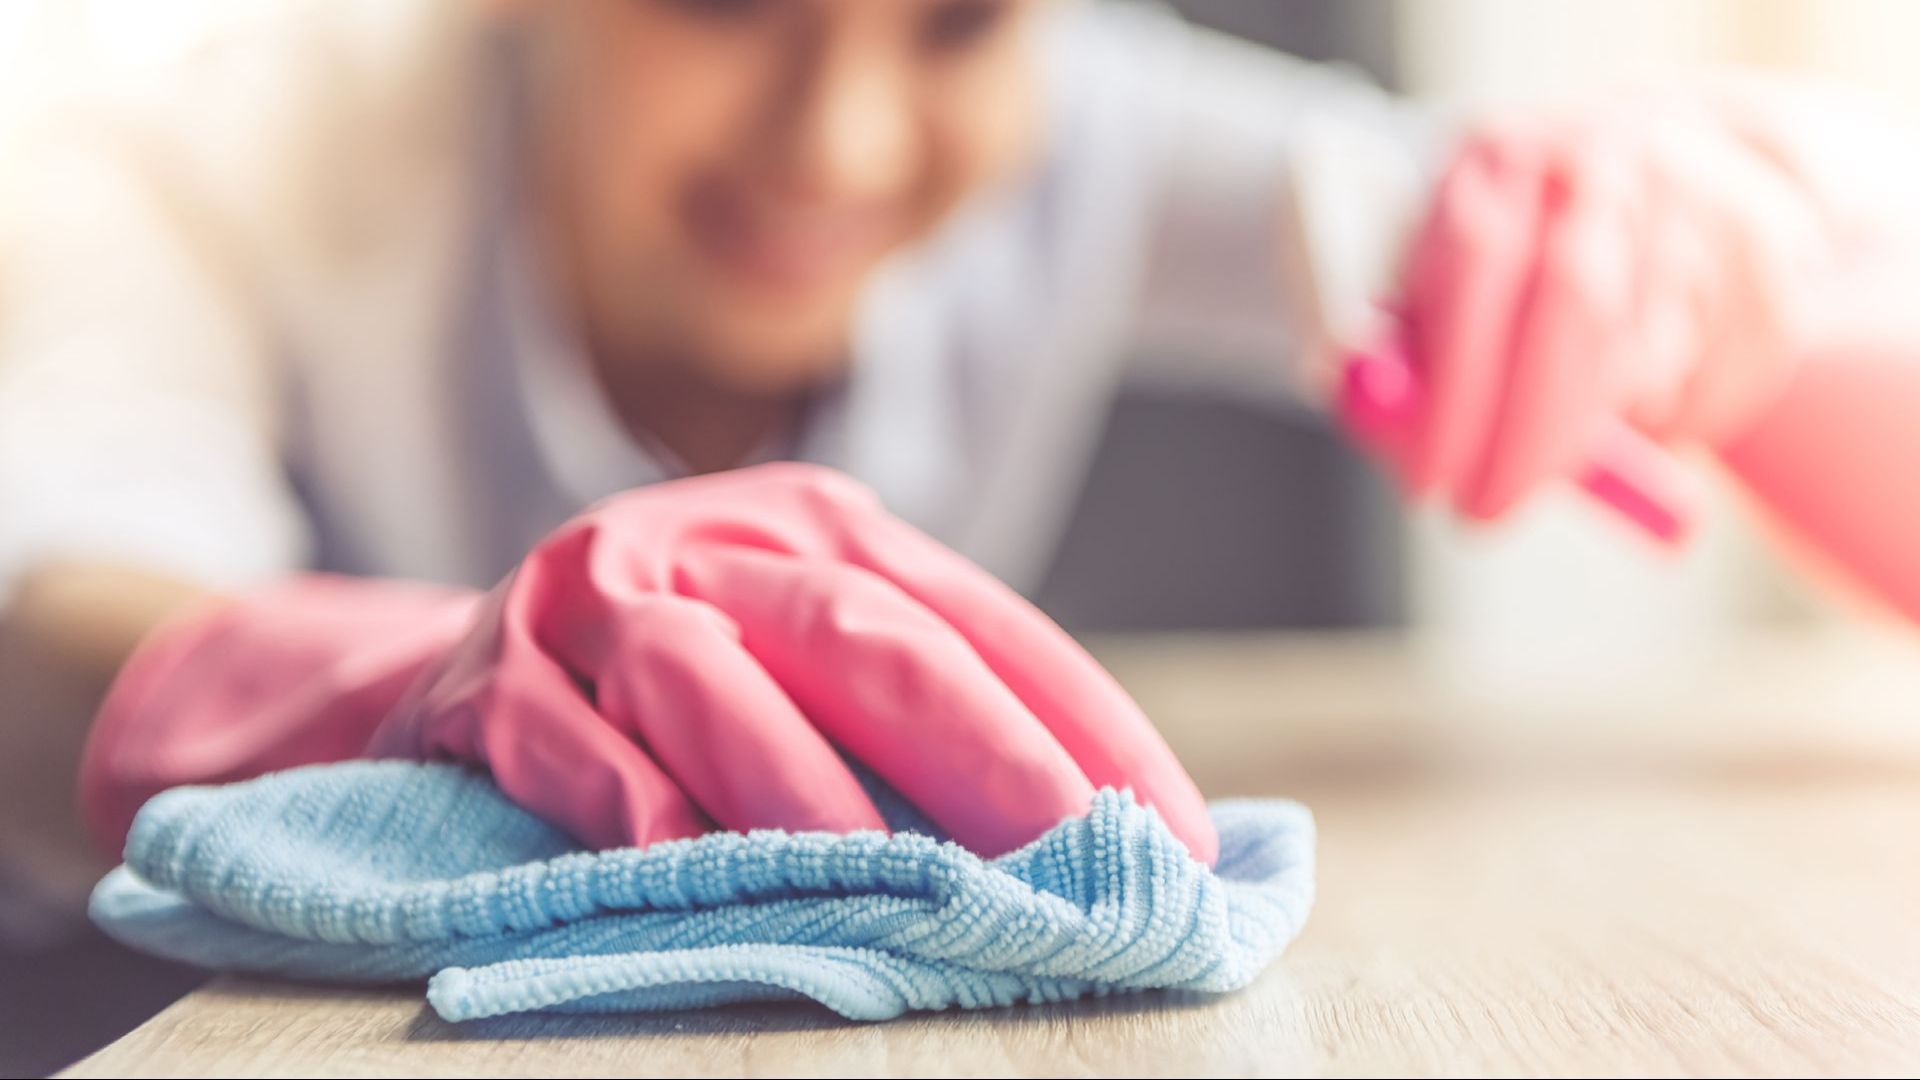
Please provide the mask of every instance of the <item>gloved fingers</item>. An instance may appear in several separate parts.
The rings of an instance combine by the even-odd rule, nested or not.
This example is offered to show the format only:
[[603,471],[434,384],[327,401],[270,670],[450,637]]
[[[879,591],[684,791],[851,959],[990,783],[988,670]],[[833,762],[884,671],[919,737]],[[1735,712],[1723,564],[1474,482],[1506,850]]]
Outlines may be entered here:
[[577,673],[590,682],[595,705],[608,724],[637,741],[714,822],[732,831],[771,828],[840,832],[886,828],[880,814],[834,749],[761,665],[742,646],[737,625],[707,604],[671,594],[633,592],[618,598],[614,610],[587,620],[573,620],[572,643],[557,644]]
[[1690,203],[1677,198],[1664,184],[1649,184],[1634,234],[1644,238],[1631,315],[1633,353],[1622,389],[1624,418],[1658,441],[1672,442],[1685,386],[1699,364],[1704,348],[1704,329],[1714,303],[1711,282],[1711,247],[1706,225]]
[[1503,516],[1543,482],[1575,472],[1596,445],[1601,421],[1618,398],[1633,297],[1634,253],[1628,235],[1630,194],[1624,164],[1605,151],[1570,150],[1541,177],[1541,212],[1529,278],[1512,313],[1495,316],[1514,325],[1503,383],[1476,457],[1455,493],[1456,508],[1467,517],[1488,520]]
[[[1102,786],[1130,787],[1145,804],[1155,807],[1196,855],[1211,862],[1218,845],[1203,799],[1157,732],[1107,673],[1041,613],[976,566],[888,514],[871,491],[851,478],[813,465],[782,463],[674,483],[675,499],[665,500],[666,488],[629,493],[605,502],[594,515],[617,534],[632,529],[704,552],[727,549],[818,564],[849,563],[874,573],[919,600],[961,635],[972,665],[988,664],[989,672],[1062,745],[1085,777]],[[657,561],[606,557],[587,561],[594,594],[640,583],[708,600],[709,596],[689,589],[686,567],[699,560]],[[828,669],[817,674],[824,684],[852,677]],[[1058,818],[1048,810],[1035,818],[1049,826]],[[718,604],[736,623],[740,612]],[[804,711],[816,712],[806,700],[798,700]],[[794,687],[774,672],[791,695]]]
[[1542,178],[1548,164],[1541,139],[1520,129],[1517,136],[1498,131],[1477,136],[1460,152],[1443,177],[1412,248],[1402,300],[1408,321],[1408,343],[1423,404],[1402,481],[1415,498],[1453,493],[1477,465],[1487,430],[1497,413],[1516,328],[1514,319],[1531,281],[1544,192]]
[[529,594],[538,594],[541,566],[527,564],[490,597],[476,629],[389,717],[370,746],[373,755],[455,760],[485,766],[507,797],[592,848],[604,849],[700,835],[712,827],[689,797],[636,743],[604,721],[573,678],[540,644]]
[[1798,194],[1836,244],[1850,248],[1863,241],[1870,246],[1889,238],[1903,247],[1912,241],[1914,179],[1920,175],[1920,148],[1915,148],[1911,122],[1888,101],[1862,86],[1803,78],[1755,77],[1745,74],[1707,78],[1697,85],[1697,106],[1718,132],[1750,152]]
[[1719,282],[1702,356],[1682,391],[1673,425],[1675,437],[1716,445],[1731,437],[1783,388],[1808,337],[1807,329],[1815,299],[1835,265],[1822,213],[1799,183],[1764,156],[1724,134],[1689,148],[1693,154],[1711,155],[1715,182],[1700,211],[1717,238],[1715,271]]
[[1029,842],[1066,817],[1087,812],[1094,789],[1073,759],[952,626],[883,578],[847,563],[723,545],[684,554],[678,577],[682,593],[715,606],[739,625],[742,644],[826,735],[871,769],[966,847],[992,857]]
[[1130,788],[1142,803],[1154,808],[1195,857],[1211,864],[1217,856],[1218,839],[1201,793],[1150,720],[1118,682],[1066,632],[1016,592],[968,560],[894,517],[877,514],[859,523],[846,554],[853,562],[884,578],[951,627],[998,681],[1006,686],[1072,758],[1094,787]]

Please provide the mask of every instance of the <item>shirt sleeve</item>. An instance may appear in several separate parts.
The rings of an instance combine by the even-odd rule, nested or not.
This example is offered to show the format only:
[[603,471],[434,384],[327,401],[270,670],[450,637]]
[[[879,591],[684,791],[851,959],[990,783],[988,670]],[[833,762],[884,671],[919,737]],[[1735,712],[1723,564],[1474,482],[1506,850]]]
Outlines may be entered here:
[[136,166],[136,157],[102,130],[68,132],[17,148],[0,203],[0,597],[6,596],[22,572],[43,559],[95,558],[143,566],[220,588],[247,583],[300,564],[307,544],[301,512],[282,470],[276,440],[276,402],[265,327],[248,303],[242,277],[219,253],[185,201]]
[[1153,178],[1144,206],[1143,271],[1139,284],[1133,337],[1152,374],[1206,371],[1289,385],[1303,295],[1294,273],[1301,241],[1282,197],[1300,157],[1334,145],[1320,135],[1336,134],[1343,150],[1361,150],[1422,180],[1430,172],[1444,129],[1438,117],[1388,95],[1351,67],[1305,62],[1243,39],[1193,26],[1151,5],[1110,5],[1089,21],[1081,48],[1125,53],[1135,77],[1130,108],[1135,114],[1137,166]]

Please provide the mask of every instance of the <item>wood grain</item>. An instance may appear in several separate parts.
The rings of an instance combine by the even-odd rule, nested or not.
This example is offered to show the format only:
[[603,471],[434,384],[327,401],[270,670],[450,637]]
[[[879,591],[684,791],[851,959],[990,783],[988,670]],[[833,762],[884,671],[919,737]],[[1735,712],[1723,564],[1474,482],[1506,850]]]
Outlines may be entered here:
[[1906,646],[1872,656],[1805,642],[1763,643],[1730,653],[1690,683],[1559,702],[1513,694],[1497,702],[1437,684],[1407,646],[1374,640],[1182,640],[1115,644],[1102,652],[1156,714],[1210,791],[1290,793],[1313,804],[1321,826],[1321,898],[1305,935],[1248,991],[1218,999],[1168,994],[857,1025],[805,1006],[611,1018],[513,1018],[456,1026],[435,1019],[415,991],[364,992],[219,979],[65,1076],[898,1075],[1852,1074],[1904,1071],[1920,1058],[1920,722],[1920,654]]

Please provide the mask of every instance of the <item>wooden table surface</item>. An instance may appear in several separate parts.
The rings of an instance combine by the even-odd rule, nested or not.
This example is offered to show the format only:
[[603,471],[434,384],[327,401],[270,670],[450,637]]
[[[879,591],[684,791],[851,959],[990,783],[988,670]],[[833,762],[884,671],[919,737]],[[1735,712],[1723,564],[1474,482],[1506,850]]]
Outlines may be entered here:
[[437,1020],[414,990],[356,992],[221,978],[64,1075],[644,1075],[1741,1074],[1892,1073],[1920,1066],[1920,644],[1866,648],[1795,639],[1751,642],[1687,662],[1684,673],[1611,687],[1602,680],[1489,689],[1438,676],[1407,643],[1369,638],[1184,638],[1109,643],[1100,651],[1160,721],[1210,794],[1287,794],[1310,802],[1321,825],[1321,897],[1302,939],[1250,989],[1217,999],[1171,994],[854,1024],[804,1005],[618,1018],[509,1018],[456,1026]]

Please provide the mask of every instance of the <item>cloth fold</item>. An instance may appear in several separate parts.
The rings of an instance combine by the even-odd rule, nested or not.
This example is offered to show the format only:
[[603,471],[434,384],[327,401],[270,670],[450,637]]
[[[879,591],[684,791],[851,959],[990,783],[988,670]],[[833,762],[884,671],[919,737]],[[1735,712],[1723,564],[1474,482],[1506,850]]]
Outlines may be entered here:
[[505,798],[486,778],[451,765],[361,760],[295,769],[228,786],[176,788],[151,800],[135,819],[124,862],[95,888],[90,914],[108,934],[138,949],[216,969],[360,984],[428,980],[427,1000],[451,1022],[529,1010],[618,1011],[694,1008],[730,1002],[810,998],[851,1019],[883,1020],[912,1010],[986,1007],[1161,987],[1222,992],[1245,986],[1295,937],[1312,901],[1313,823],[1304,807],[1285,801],[1217,801],[1211,808],[1222,842],[1216,871],[1192,859],[1156,815],[1123,792],[1101,791],[1088,815],[1065,821],[1028,846],[990,861],[921,832],[715,834],[643,848],[588,852]]

